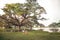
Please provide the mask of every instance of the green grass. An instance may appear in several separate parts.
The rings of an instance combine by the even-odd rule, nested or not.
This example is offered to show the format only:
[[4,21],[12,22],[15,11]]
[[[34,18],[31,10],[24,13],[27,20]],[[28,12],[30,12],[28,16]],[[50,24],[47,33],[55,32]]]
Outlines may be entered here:
[[0,40],[60,40],[60,33],[51,33],[39,31],[31,31],[26,34],[21,32],[0,32]]

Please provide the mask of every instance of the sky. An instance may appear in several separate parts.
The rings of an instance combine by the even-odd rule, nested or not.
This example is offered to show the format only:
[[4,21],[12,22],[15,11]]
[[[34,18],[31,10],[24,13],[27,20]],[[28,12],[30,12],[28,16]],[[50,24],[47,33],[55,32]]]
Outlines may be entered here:
[[[47,13],[48,14],[44,14],[41,16],[47,18],[47,20],[43,21],[37,21],[40,23],[45,24],[43,25],[47,26],[53,22],[58,22],[60,19],[60,2],[59,4],[60,0],[37,0],[37,1],[39,4],[40,5],[45,8],[45,9]],[[5,6],[5,4],[16,3],[23,3],[27,1],[23,0],[0,0],[0,13],[1,15],[5,13],[1,10],[1,9]]]

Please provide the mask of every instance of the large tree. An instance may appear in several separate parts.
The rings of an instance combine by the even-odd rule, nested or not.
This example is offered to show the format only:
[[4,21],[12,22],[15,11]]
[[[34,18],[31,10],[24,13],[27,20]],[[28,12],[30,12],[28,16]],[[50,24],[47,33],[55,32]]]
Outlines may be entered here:
[[9,4],[5,4],[7,5],[2,9],[5,13],[4,15],[0,16],[1,20],[2,18],[6,24],[6,26],[10,27],[14,25],[16,27],[17,25],[20,29],[23,25],[25,27],[29,27],[31,30],[34,25],[40,26],[39,22],[37,21],[39,20],[43,20],[45,18],[41,18],[41,14],[44,13],[46,13],[45,9],[39,5],[36,1],[37,0],[27,0],[27,3],[22,4],[20,3]]

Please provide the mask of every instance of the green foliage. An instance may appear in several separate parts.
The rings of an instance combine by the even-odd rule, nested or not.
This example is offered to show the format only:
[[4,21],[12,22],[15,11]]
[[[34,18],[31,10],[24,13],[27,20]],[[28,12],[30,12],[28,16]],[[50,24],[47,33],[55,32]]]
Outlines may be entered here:
[[9,12],[12,13],[19,14],[23,14],[24,10],[21,8],[23,5],[24,4],[16,3],[14,4],[5,4],[7,5],[3,8],[4,12],[9,13]]
[[56,23],[56,22],[53,23],[48,26],[53,27],[60,27],[60,22]]

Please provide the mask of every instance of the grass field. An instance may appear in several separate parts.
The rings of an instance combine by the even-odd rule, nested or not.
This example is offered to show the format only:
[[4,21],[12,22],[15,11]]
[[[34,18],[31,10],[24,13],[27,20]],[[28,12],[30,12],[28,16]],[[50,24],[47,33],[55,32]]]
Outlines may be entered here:
[[39,31],[31,31],[26,33],[18,32],[0,32],[0,40],[60,40],[60,33],[51,33]]

